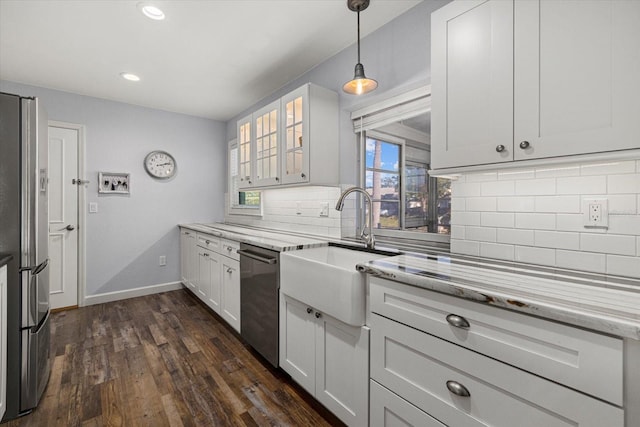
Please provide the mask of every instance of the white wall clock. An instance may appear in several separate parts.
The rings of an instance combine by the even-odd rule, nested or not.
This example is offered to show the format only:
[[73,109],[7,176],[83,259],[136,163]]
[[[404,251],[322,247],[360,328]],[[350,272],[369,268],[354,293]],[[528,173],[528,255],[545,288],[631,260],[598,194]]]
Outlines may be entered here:
[[164,151],[155,150],[149,153],[144,160],[144,167],[148,174],[154,178],[161,179],[168,179],[174,176],[176,172],[177,166],[176,162],[172,155]]

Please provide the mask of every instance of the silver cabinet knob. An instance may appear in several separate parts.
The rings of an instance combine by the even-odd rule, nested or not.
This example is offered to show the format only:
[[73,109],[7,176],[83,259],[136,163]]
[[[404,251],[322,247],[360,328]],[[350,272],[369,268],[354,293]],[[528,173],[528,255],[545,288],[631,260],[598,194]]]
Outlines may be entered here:
[[65,229],[69,231],[72,231],[76,228],[72,225],[70,224],[66,226]]
[[468,389],[463,385],[455,381],[450,380],[446,382],[446,386],[449,391],[454,394],[458,396],[465,397],[470,397],[470,393]]
[[522,149],[526,149],[530,147],[530,143],[527,141],[522,141],[521,143],[520,141],[519,147]]
[[505,146],[503,145],[500,145],[496,146],[496,151],[499,153],[503,152],[505,150]]
[[311,309],[313,308],[308,307],[306,310],[309,315],[313,310]]
[[306,174],[305,173],[301,173],[301,178],[306,178]]
[[232,248],[228,246],[226,247],[227,251],[231,252],[232,250]]
[[464,329],[468,329],[470,326],[469,322],[463,317],[455,314],[450,314],[446,316],[446,318],[447,322],[451,325],[458,328]]
[[318,312],[316,312],[315,315],[315,317],[319,319],[320,318],[322,317],[322,313]]

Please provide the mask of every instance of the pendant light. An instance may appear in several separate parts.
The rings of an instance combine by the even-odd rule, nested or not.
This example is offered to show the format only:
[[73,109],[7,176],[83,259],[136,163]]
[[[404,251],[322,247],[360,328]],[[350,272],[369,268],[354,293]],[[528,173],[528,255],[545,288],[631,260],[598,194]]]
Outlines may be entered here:
[[343,91],[350,94],[359,95],[367,93],[376,89],[378,85],[377,80],[370,79],[365,76],[364,67],[360,62],[360,21],[359,14],[369,6],[370,0],[347,0],[347,5],[350,10],[357,13],[357,55],[358,61],[355,67],[354,79],[344,84]]

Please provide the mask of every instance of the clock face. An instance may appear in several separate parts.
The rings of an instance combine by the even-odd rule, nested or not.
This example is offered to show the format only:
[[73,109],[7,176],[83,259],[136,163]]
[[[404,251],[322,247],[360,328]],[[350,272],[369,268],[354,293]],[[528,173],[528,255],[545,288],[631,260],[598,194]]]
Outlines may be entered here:
[[162,151],[153,151],[146,156],[144,164],[146,170],[153,178],[166,179],[171,178],[176,173],[176,163],[174,158],[169,153]]

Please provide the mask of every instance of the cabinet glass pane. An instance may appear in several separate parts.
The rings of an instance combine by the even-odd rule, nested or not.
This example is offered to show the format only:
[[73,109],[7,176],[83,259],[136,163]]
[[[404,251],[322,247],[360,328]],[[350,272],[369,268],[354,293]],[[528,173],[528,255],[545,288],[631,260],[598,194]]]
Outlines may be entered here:
[[302,152],[297,150],[295,153],[295,169],[294,173],[297,173],[295,174],[302,172]]
[[273,151],[276,149],[277,145],[277,136],[276,134],[272,134],[270,138],[270,145],[273,155]]
[[295,126],[295,146],[298,147],[302,147],[303,143],[302,136],[302,124],[299,124]]
[[292,152],[287,152],[286,161],[286,174],[289,175],[293,173],[294,173],[294,153]]
[[294,124],[294,118],[293,101],[286,103],[286,126],[290,126]]
[[276,155],[272,155],[270,158],[270,169],[273,175],[273,176],[277,176],[277,157]]
[[302,121],[302,97],[299,97],[294,100],[295,104],[295,122],[298,123]]
[[263,176],[263,166],[262,161],[258,161],[257,163],[256,178],[259,179]]
[[293,128],[287,128],[286,131],[286,150],[290,150],[294,148],[294,137]]
[[262,117],[258,117],[256,120],[256,135],[261,135],[263,134],[262,127]]
[[273,110],[270,114],[270,128],[271,132],[275,132],[275,131],[277,128],[277,110]]

